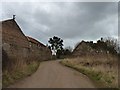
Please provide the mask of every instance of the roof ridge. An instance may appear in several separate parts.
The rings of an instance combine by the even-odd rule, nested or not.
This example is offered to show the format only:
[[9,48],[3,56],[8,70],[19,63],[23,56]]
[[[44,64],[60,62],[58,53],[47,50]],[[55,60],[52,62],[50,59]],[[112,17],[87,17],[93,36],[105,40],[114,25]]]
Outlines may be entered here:
[[1,21],[0,22],[12,21],[16,21],[13,19],[9,19]]

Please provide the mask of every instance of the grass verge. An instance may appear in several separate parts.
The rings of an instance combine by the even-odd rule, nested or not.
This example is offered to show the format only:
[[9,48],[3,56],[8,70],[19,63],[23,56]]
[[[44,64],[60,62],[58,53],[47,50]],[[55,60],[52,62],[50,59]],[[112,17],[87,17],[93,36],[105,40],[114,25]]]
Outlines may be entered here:
[[32,74],[36,71],[39,66],[40,63],[38,62],[34,62],[30,63],[30,64],[25,66],[24,69],[18,69],[11,73],[7,72],[9,71],[4,71],[2,77],[2,85],[3,89],[5,87],[7,87],[12,84],[19,80],[31,75]]
[[98,70],[99,71],[97,71],[92,68],[80,65],[81,64],[75,64],[70,62],[72,61],[66,60],[62,60],[60,63],[66,66],[74,69],[78,71],[87,76],[94,81],[97,87],[102,88],[118,88],[112,84],[115,82],[112,82],[116,79],[115,78],[113,75],[109,75]]

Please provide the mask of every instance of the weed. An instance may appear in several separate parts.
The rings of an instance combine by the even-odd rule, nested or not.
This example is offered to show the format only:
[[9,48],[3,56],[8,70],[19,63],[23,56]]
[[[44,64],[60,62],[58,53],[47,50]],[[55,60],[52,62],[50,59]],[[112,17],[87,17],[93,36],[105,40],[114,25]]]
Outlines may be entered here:
[[29,76],[36,71],[39,65],[39,62],[33,62],[31,63],[25,67],[24,68],[23,70],[19,69],[16,70],[11,73],[7,71],[4,71],[3,74],[2,79],[2,83],[3,87],[6,87],[10,85],[23,78]]
[[[108,61],[108,60],[105,59],[105,61],[103,60],[100,61],[99,59],[98,62],[96,61],[94,61],[96,60],[92,58],[92,60],[84,58],[77,58],[75,59],[65,59],[60,62],[60,63],[64,65],[72,68],[75,69],[80,72],[87,76],[96,82],[100,83],[104,83],[101,85],[104,85],[104,87],[117,87],[117,83],[115,83],[117,79],[117,78],[116,74],[115,69],[111,68],[108,68],[109,66],[109,64],[107,66],[106,63],[109,63],[113,64],[117,63],[115,61],[114,63],[113,60]],[[91,67],[86,65],[89,61],[89,64],[93,64],[92,65]],[[96,63],[97,63],[99,62],[99,64],[96,65]],[[110,63],[112,62],[113,62],[113,63]],[[105,66],[106,68],[104,68]]]

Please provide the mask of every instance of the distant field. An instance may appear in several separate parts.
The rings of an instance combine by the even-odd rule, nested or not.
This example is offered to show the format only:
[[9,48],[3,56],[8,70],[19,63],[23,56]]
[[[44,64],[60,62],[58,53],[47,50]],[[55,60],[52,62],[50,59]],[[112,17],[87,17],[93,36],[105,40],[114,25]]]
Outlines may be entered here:
[[118,86],[118,58],[116,56],[108,55],[109,56],[99,57],[92,56],[80,57],[82,58],[78,57],[79,58],[66,59],[62,60],[61,63],[66,66],[73,68],[86,75],[93,80],[94,80],[98,87],[102,88],[106,87],[113,88],[117,88]]

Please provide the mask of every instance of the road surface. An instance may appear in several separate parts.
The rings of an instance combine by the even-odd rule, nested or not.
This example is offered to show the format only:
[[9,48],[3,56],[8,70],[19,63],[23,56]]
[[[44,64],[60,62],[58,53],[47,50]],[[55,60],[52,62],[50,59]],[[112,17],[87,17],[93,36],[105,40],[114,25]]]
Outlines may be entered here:
[[45,61],[47,62],[42,62],[39,67],[37,71],[32,75],[18,82],[13,85],[9,86],[9,88],[95,88],[95,86],[90,79],[86,76],[72,69],[67,67],[60,64],[59,61]]

